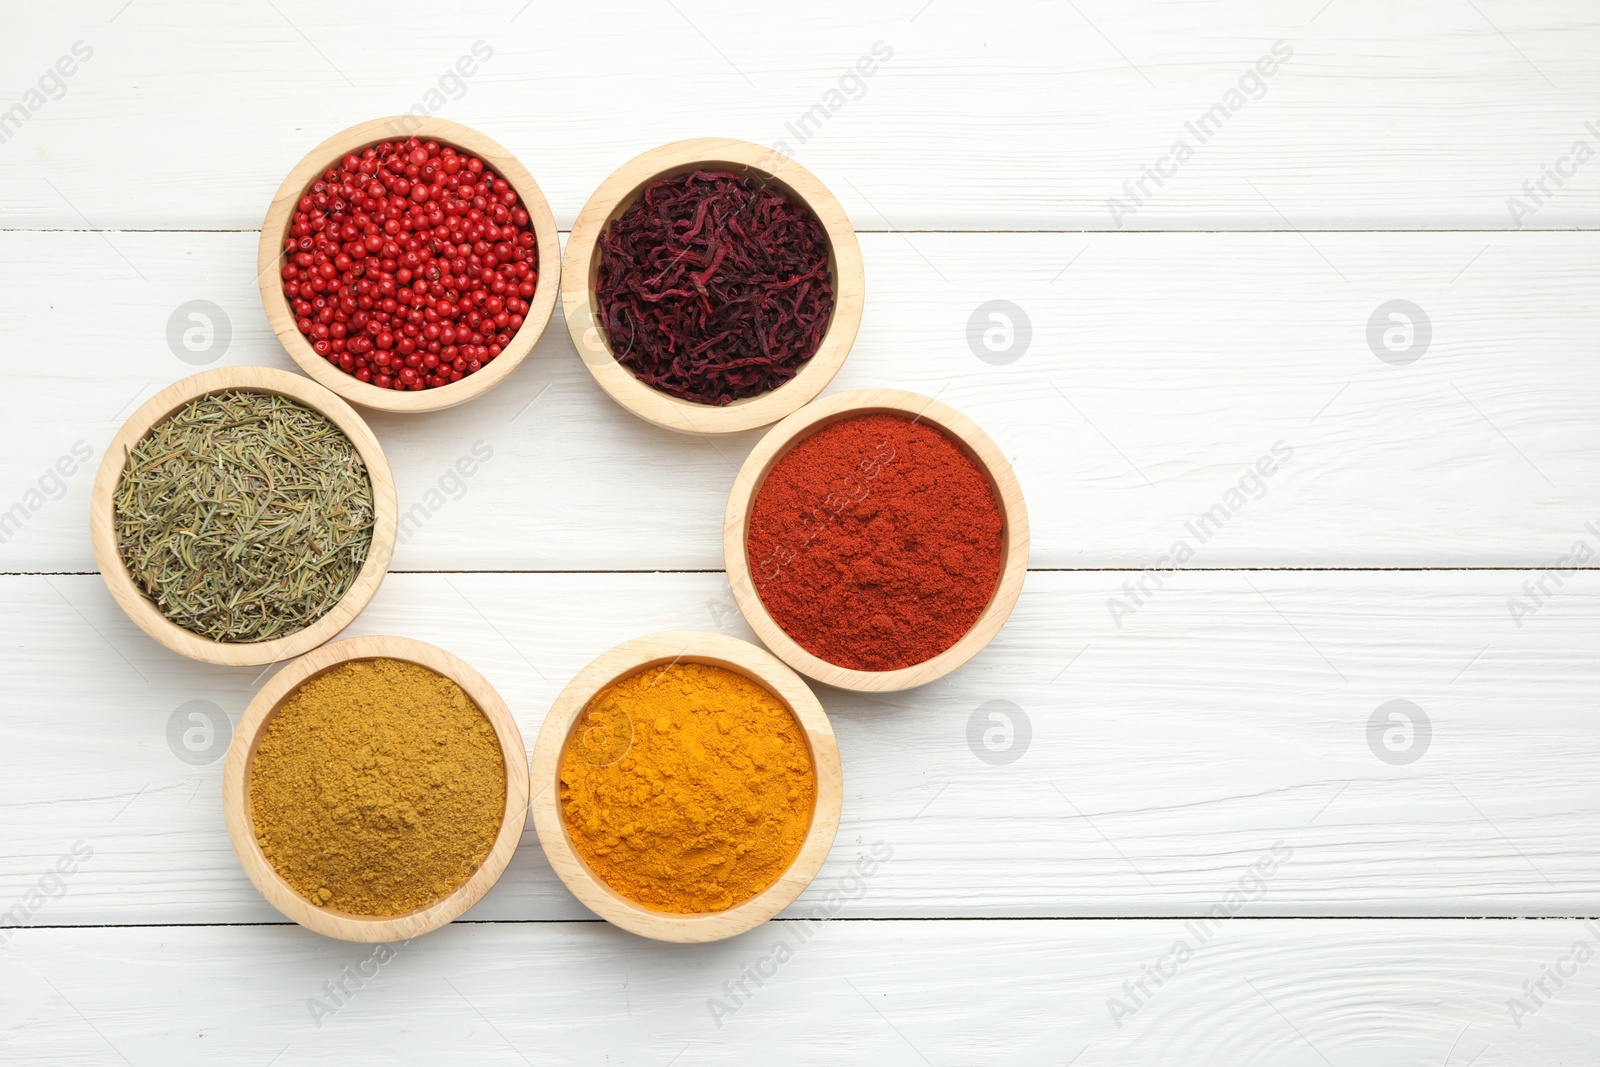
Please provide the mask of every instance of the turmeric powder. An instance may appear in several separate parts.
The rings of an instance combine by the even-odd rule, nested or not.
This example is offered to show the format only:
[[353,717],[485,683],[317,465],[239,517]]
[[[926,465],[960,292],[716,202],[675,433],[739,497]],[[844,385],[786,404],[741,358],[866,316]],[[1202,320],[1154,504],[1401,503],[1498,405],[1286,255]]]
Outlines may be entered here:
[[632,674],[601,689],[580,714],[562,754],[559,774],[563,815],[570,840],[590,869],[612,889],[636,902],[659,911],[690,914],[722,911],[752,898],[773,884],[795,859],[809,831],[816,795],[816,771],[805,732],[786,705],[766,688],[729,668],[690,662],[677,662]]
[[390,658],[345,662],[297,687],[267,724],[250,766],[249,787],[252,817],[258,842],[271,865],[296,891],[312,903],[358,915],[389,916],[408,914],[444,898],[461,886],[487,859],[503,820],[507,785],[502,751],[493,726],[459,684],[421,665]]

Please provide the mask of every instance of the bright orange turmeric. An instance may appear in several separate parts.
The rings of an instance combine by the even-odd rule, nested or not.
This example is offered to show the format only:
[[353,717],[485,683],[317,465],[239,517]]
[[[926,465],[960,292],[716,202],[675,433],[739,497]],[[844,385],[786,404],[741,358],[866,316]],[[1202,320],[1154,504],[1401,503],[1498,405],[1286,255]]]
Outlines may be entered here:
[[759,894],[779,878],[798,853],[809,830],[816,796],[816,770],[803,729],[783,702],[764,687],[734,671],[711,665],[681,662],[647,669],[612,683],[595,696],[580,715],[562,755],[559,773],[564,820],[573,846],[594,873],[617,892],[654,910],[686,914],[722,911]]

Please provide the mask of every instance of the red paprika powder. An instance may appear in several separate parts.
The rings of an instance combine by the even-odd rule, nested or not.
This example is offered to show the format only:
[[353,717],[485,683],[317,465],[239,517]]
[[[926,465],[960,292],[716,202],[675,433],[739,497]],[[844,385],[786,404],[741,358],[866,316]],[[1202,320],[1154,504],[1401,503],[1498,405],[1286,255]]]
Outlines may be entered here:
[[993,596],[1000,576],[1004,520],[989,477],[960,447],[937,428],[898,414],[874,413],[832,423],[798,443],[774,465],[755,496],[745,548],[757,592],[774,621],[800,645],[823,660],[852,670],[887,671],[916,665],[950,648],[971,628]]

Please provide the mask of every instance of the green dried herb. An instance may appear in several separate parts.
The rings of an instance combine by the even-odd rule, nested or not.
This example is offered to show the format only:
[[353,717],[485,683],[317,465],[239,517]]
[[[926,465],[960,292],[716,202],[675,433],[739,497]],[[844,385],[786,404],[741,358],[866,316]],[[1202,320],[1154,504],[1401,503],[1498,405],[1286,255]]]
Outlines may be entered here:
[[199,397],[158,425],[130,451],[115,497],[116,528],[123,560],[137,585],[171,621],[201,636],[227,643],[262,642],[298,631],[330,611],[352,586],[368,554],[374,523],[373,489],[365,464],[352,442],[327,417],[290,399],[263,392],[232,390]]

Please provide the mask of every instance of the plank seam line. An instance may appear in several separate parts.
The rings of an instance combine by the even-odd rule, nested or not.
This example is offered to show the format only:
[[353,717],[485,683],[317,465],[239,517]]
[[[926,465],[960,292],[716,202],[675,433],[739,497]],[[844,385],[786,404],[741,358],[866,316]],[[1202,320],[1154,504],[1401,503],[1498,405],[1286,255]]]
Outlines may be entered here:
[[[1108,922],[1131,923],[1188,921],[1209,917],[1207,912],[1149,916],[1107,915],[1073,916],[864,916],[818,920],[805,917],[776,917],[768,921],[779,923],[827,921],[831,923],[916,922],[973,923],[998,922]],[[1370,922],[1543,922],[1600,921],[1600,915],[1574,915],[1546,916],[1505,914],[1501,915],[1288,915],[1230,916],[1228,922],[1302,921],[1324,923]],[[249,922],[41,924],[8,928],[16,932],[39,930],[155,929],[282,927],[294,927],[296,923],[285,921],[255,921]],[[599,925],[606,921],[596,917],[567,919],[457,919],[450,925]]]
[[[906,234],[941,235],[991,234],[1092,235],[1120,236],[1127,235],[1200,234],[1229,235],[1260,234],[1440,234],[1447,233],[1505,235],[1528,233],[1600,233],[1600,226],[1546,227],[1529,226],[1524,228],[1392,227],[1314,229],[1252,228],[1158,228],[1114,229],[1039,228],[882,229],[874,228],[855,228],[854,233],[895,235]],[[77,233],[100,234],[138,233],[177,234],[238,234],[259,235],[259,228],[120,228],[94,229],[82,227],[0,227],[0,234],[23,233]],[[570,236],[570,229],[558,229],[559,235]]]
[[[1183,573],[1326,573],[1330,574],[1399,573],[1500,573],[1510,574],[1541,573],[1549,568],[1545,566],[1353,566],[1349,567],[1242,566],[1238,567],[1181,567],[1174,570]],[[388,575],[635,575],[701,575],[726,573],[720,568],[652,568],[648,569],[469,569],[434,570],[390,569]],[[1086,573],[1139,574],[1150,568],[1124,567],[1029,567],[1027,573]],[[100,576],[99,571],[0,571],[0,577],[43,576]],[[1571,572],[1584,573],[1600,571],[1600,566],[1570,567]]]

